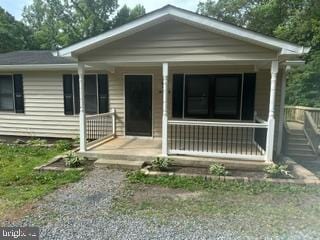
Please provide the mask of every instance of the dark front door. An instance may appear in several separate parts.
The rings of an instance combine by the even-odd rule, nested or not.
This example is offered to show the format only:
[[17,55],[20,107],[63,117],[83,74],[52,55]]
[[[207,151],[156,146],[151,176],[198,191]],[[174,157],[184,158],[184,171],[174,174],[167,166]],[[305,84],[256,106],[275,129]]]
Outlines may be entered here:
[[152,75],[126,75],[125,78],[125,129],[126,135],[139,136],[152,136]]

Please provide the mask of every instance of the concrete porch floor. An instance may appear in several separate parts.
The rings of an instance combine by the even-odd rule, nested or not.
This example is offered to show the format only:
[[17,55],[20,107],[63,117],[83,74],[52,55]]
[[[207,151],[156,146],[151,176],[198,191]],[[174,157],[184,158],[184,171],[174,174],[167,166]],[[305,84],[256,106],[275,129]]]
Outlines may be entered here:
[[[161,147],[162,143],[161,138],[151,139],[153,138],[118,137],[109,141],[108,141],[90,149],[84,153],[78,153],[81,155],[92,159],[109,160],[122,162],[125,161],[141,161],[150,164],[154,158],[161,155]],[[247,170],[258,169],[260,170],[269,164],[260,160],[243,160],[237,159],[202,157],[198,157],[179,155],[170,155],[169,158],[173,161],[175,165],[187,167],[209,167],[213,162],[220,163],[226,166],[227,169]]]
[[118,137],[114,139],[100,145],[88,151],[89,154],[93,154],[98,156],[106,154],[111,155],[129,156],[144,157],[155,157],[161,155],[161,139],[159,138],[152,139],[150,138],[122,137]]

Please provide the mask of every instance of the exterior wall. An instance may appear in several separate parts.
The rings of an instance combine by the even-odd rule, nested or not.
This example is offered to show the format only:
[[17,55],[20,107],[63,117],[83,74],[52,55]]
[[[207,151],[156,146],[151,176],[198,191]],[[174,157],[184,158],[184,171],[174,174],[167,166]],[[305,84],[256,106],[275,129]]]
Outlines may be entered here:
[[82,61],[105,61],[111,64],[113,63],[154,62],[174,62],[219,61],[249,60],[252,61],[260,59],[276,59],[277,55],[276,51],[265,48],[205,30],[194,27],[186,24],[171,20],[154,26],[146,30],[139,32],[127,37],[107,44],[80,55],[79,58]]
[[0,112],[0,135],[12,135],[34,137],[75,137],[79,135],[78,124],[78,116],[65,116],[64,113],[63,85],[62,72],[24,72],[23,75],[25,113],[21,114],[8,112]]

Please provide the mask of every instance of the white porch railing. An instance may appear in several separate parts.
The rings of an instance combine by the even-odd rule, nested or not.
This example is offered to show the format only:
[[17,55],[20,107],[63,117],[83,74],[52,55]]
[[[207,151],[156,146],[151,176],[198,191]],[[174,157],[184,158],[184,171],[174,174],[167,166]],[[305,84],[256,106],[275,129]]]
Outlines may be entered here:
[[168,154],[175,154],[201,156],[246,159],[265,160],[268,124],[265,122],[254,123],[246,122],[219,122],[176,120],[168,120]]
[[94,142],[108,138],[117,136],[116,135],[116,123],[115,118],[116,114],[115,110],[110,111],[112,112],[102,114],[92,115],[86,116],[86,133],[87,139],[89,142],[94,141]]

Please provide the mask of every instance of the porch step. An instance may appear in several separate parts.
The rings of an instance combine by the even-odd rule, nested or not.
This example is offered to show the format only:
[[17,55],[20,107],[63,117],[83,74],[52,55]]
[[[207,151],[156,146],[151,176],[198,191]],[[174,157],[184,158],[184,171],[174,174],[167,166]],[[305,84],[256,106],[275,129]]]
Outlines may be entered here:
[[146,162],[151,161],[157,156],[152,156],[136,155],[118,154],[100,153],[92,151],[88,151],[90,152],[80,153],[79,153],[81,156],[90,158],[91,159],[99,159],[110,160],[129,161],[139,161]]
[[291,153],[287,155],[296,160],[303,161],[317,161],[318,159],[316,155],[315,154],[311,154],[295,153]]
[[289,145],[288,148],[288,152],[293,153],[295,152],[306,153],[314,154],[314,152],[312,148],[310,147],[312,146],[306,145]]
[[303,140],[301,139],[306,140],[307,139],[305,135],[290,135],[289,138],[289,140]]
[[306,138],[302,139],[303,138],[299,139],[295,139],[291,138],[291,140],[289,137],[288,142],[288,144],[308,144],[308,142]]
[[116,169],[134,170],[138,170],[142,168],[143,167],[145,163],[144,161],[130,160],[119,160],[101,159],[97,159],[99,160],[95,161],[95,166],[100,167],[104,167]]

